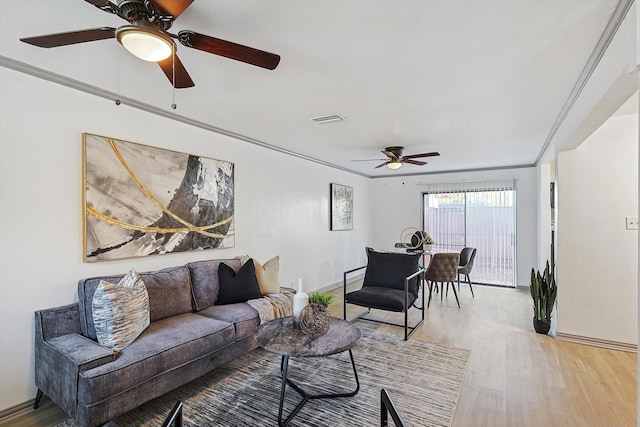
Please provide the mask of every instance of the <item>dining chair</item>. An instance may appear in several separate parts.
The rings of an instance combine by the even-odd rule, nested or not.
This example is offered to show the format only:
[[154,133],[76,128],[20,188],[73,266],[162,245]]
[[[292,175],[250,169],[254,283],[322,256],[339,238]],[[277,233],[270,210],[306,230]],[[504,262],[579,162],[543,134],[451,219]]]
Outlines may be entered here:
[[427,308],[429,307],[432,296],[433,286],[440,283],[440,295],[442,300],[445,288],[443,284],[447,283],[447,294],[450,284],[452,288],[459,308],[460,308],[459,300],[458,297],[454,282],[457,276],[460,254],[458,253],[437,253],[433,255],[425,273],[425,280],[427,280],[429,284],[429,296]]
[[474,291],[473,293],[472,283],[469,276],[472,270],[476,253],[476,248],[466,247],[462,249],[460,255],[460,259],[457,273],[458,291],[460,291],[460,274],[464,275],[469,286],[473,297],[474,297]]

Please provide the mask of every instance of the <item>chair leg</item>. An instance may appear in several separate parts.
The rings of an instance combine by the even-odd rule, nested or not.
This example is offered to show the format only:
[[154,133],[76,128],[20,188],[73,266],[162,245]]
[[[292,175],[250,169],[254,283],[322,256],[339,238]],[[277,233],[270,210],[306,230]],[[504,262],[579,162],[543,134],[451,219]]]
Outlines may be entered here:
[[449,283],[451,283],[451,284],[454,294],[458,307],[459,308],[460,308],[460,304],[459,302],[457,292],[454,283],[452,282],[450,282],[446,285],[448,286]]
[[472,295],[473,298],[474,296],[474,294],[471,281],[469,276],[470,275],[466,274],[466,278],[469,284]]
[[428,308],[430,304],[432,297],[433,281],[429,281],[429,295],[427,307]]
[[441,301],[443,300],[444,288],[444,282],[441,282],[440,291]]

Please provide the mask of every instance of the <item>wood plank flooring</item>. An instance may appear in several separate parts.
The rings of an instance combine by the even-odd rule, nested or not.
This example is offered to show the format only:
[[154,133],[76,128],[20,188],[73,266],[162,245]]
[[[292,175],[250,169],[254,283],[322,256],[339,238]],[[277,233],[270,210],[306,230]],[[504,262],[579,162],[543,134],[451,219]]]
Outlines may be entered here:
[[[471,297],[468,286],[462,285],[460,299],[461,309],[457,308],[452,294],[441,302],[438,295],[432,302],[423,325],[411,339],[422,339],[470,349],[471,355],[462,391],[453,423],[454,427],[480,426],[503,427],[552,426],[607,427],[636,426],[637,378],[637,354],[603,349],[560,341],[534,333],[531,323],[531,306],[528,291],[474,285],[475,298]],[[53,426],[67,418],[61,410],[47,400],[38,410],[4,424],[17,427],[28,426]],[[330,306],[333,316],[342,317],[342,289],[336,289],[336,301]],[[363,326],[385,330],[401,337],[402,329],[368,322],[357,322]],[[376,316],[397,322],[399,315],[377,311]],[[351,316],[361,309],[350,305],[348,311]],[[418,360],[414,369],[420,369]]]
[[[462,284],[460,295],[461,309],[457,308],[452,292],[441,303],[439,295],[435,295],[425,317],[425,323],[412,337],[470,349],[471,353],[464,384],[453,422],[453,427],[474,426],[546,426],[615,427],[637,425],[637,354],[610,350],[561,341],[533,332],[531,300],[528,289],[522,290],[474,285],[475,298],[472,297],[467,285]],[[362,321],[363,326],[378,328],[402,335],[402,329]],[[336,301],[331,308],[334,315],[342,314],[342,292],[338,292]],[[402,323],[402,316],[376,311],[378,316]],[[359,307],[349,306],[347,310],[349,314],[358,312]]]

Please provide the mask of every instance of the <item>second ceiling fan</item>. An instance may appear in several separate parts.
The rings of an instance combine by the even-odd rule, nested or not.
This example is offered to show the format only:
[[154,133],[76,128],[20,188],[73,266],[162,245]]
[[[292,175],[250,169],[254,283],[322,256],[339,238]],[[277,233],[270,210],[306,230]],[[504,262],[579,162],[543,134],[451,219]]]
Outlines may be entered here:
[[[422,153],[420,154],[403,155],[404,147],[400,146],[390,146],[381,151],[384,154],[388,157],[388,160],[374,168],[386,166],[390,169],[398,169],[405,163],[421,166],[427,164],[427,162],[414,159],[421,158],[438,156],[441,155],[437,152]],[[363,160],[366,161],[380,161],[377,159],[372,159],[370,160]]]
[[176,18],[186,10],[194,0],[119,0],[117,5],[107,0],[84,0],[104,11],[116,15],[129,22],[129,25],[124,25],[117,28],[103,27],[31,37],[20,38],[22,42],[41,47],[48,48],[115,38],[131,53],[141,59],[157,63],[175,88],[185,88],[194,86],[194,83],[176,54],[176,45],[173,39],[177,40],[184,46],[271,70],[276,69],[281,57],[275,54],[187,30],[179,31],[176,35],[168,32]]

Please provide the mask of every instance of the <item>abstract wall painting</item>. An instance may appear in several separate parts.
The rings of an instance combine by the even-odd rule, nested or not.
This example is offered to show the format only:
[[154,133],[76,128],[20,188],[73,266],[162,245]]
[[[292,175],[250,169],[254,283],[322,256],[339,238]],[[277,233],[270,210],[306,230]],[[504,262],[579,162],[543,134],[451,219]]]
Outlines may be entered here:
[[344,230],[353,230],[353,189],[350,187],[338,184],[330,183],[331,199],[331,230],[335,231]]
[[234,227],[234,167],[233,163],[85,133],[83,137],[84,161],[83,165],[84,247],[84,262],[121,259],[179,252],[231,247],[235,246]]

